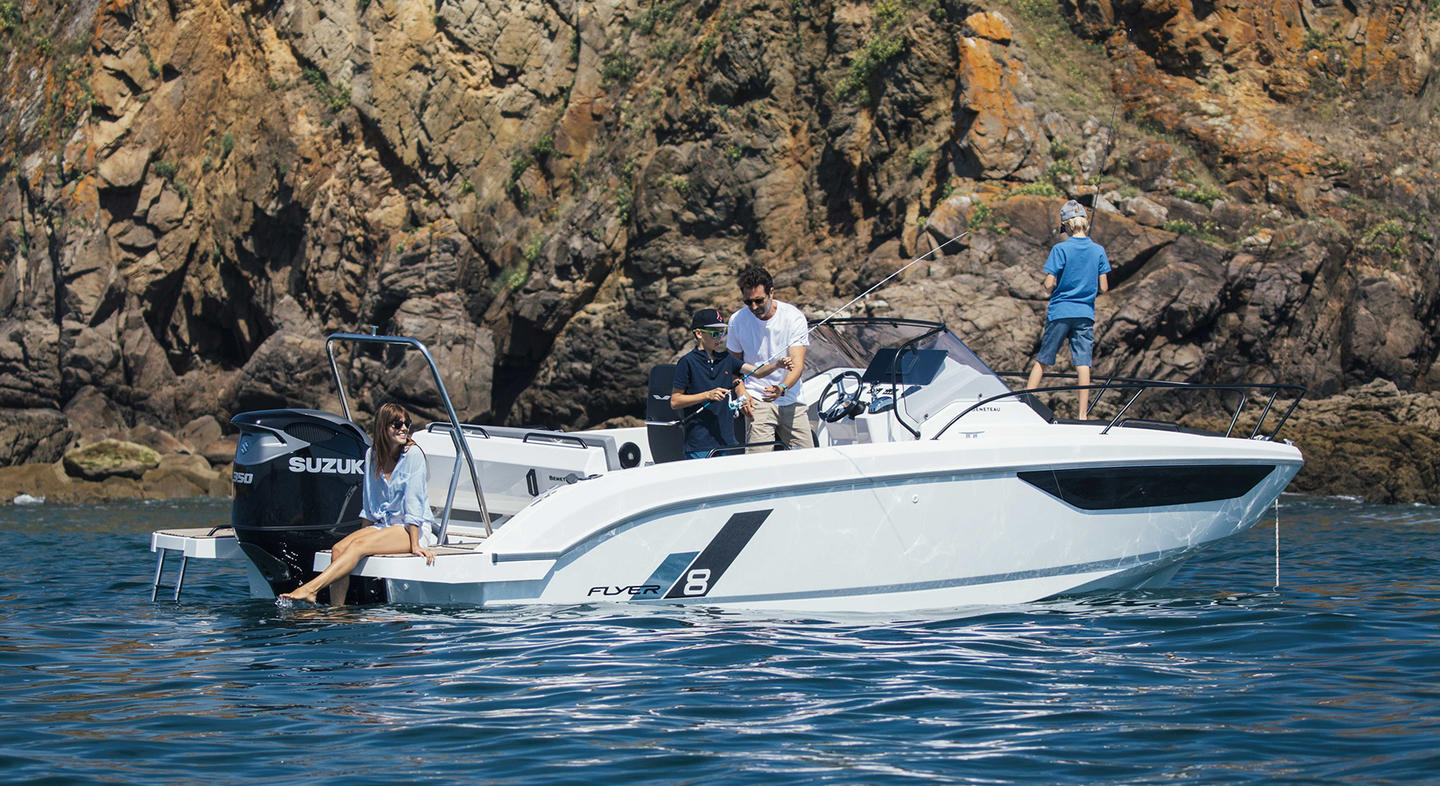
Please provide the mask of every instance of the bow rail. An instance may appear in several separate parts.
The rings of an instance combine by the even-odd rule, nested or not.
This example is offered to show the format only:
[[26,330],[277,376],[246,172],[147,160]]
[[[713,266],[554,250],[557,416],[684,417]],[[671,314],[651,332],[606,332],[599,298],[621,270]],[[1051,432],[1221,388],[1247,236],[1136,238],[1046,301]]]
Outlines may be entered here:
[[[1281,428],[1293,413],[1307,389],[1301,385],[1285,383],[1192,383],[1121,377],[1108,377],[1097,383],[1087,385],[1071,384],[1014,390],[979,400],[955,416],[935,433],[932,439],[936,439],[971,412],[997,401],[1017,398],[1033,406],[1038,403],[1034,398],[1036,394],[1071,392],[1086,390],[1098,391],[1090,407],[1092,413],[1108,391],[1135,391],[1106,423],[1101,433],[1106,435],[1113,428],[1133,423],[1155,425],[1157,421],[1124,418],[1143,393],[1152,390],[1234,393],[1239,396],[1224,436],[1231,437],[1252,394],[1259,392],[1266,402],[1248,438],[1275,440]],[[1262,432],[1279,396],[1292,392],[1294,397],[1269,432]],[[1022,377],[1017,373],[1001,373],[1001,377]],[[1060,420],[1051,413],[1046,418],[1052,423]],[[1170,424],[1179,427],[1179,422]]]

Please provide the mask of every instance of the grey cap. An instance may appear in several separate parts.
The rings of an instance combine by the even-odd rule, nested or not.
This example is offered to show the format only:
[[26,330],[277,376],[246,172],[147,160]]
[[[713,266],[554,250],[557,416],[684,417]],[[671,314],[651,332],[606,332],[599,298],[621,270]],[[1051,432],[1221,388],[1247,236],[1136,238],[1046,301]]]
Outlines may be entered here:
[[1068,200],[1062,207],[1060,211],[1060,221],[1064,222],[1074,218],[1087,216],[1087,212],[1083,205],[1074,200]]

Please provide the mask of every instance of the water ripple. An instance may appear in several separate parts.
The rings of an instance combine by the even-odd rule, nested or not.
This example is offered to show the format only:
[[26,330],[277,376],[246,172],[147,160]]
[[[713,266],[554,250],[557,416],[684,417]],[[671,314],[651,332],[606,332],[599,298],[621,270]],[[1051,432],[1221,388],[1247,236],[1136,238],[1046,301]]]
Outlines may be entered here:
[[0,764],[9,780],[41,782],[314,780],[334,783],[587,781],[1062,782],[1185,780],[1206,782],[1427,781],[1440,769],[1440,686],[1430,665],[1440,616],[1440,510],[1367,506],[1344,501],[1287,497],[1281,513],[1280,588],[1274,589],[1274,531],[1266,524],[1184,567],[1174,589],[1069,598],[1021,606],[903,615],[770,616],[678,607],[590,607],[487,610],[413,606],[285,609],[245,598],[241,572],[194,562],[181,604],[147,601],[153,561],[143,534],[155,527],[223,523],[225,506],[202,502],[0,509],[0,548],[12,568],[0,619]]

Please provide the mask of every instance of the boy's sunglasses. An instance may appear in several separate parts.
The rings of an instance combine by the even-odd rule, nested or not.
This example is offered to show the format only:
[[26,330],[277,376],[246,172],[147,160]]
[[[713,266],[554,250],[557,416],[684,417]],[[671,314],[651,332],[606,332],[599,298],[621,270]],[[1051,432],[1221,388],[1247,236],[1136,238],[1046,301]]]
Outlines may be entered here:
[[725,336],[728,330],[724,328],[699,328],[700,332],[713,338],[720,338]]

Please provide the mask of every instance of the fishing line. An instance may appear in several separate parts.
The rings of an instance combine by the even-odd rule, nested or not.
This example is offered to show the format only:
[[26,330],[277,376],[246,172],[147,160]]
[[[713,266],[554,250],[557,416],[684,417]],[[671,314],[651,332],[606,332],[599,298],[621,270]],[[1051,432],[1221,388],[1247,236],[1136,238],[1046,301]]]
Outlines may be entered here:
[[[1094,201],[1092,207],[1098,214],[1102,200],[1099,190],[1100,180],[1116,141],[1116,122],[1120,100],[1119,92],[1115,90],[1112,82],[1112,115],[1110,120],[1106,142],[1099,167],[1095,174],[1093,187],[1094,191]],[[1128,42],[1129,36],[1128,28],[1122,22],[1121,31]]]
[[1279,497],[1277,496],[1274,503],[1275,509],[1275,524],[1274,528],[1275,540],[1274,561],[1275,559],[1274,590],[1278,592],[1280,581],[1280,528],[1279,505]]
[[1099,166],[1096,171],[1093,180],[1094,201],[1092,206],[1096,213],[1100,212],[1101,205],[1105,201],[1099,191],[1101,177],[1108,162],[1108,158],[1113,148],[1115,140],[1115,122],[1118,111],[1118,94],[1112,106],[1112,115],[1107,135],[1106,143]]
[[912,266],[922,261],[940,249],[970,234],[969,230],[955,236],[936,246],[922,256],[918,257],[892,273],[849,302],[837,309],[824,319],[817,323],[807,331],[807,335],[826,323],[858,301],[871,294],[877,289]]
[[[969,229],[935,246],[924,254],[912,260],[860,294],[809,328],[806,333],[807,337],[816,330],[843,312],[857,302],[868,296],[892,279],[946,246],[971,234]],[[740,378],[742,382],[754,374],[756,370],[786,356],[782,353],[755,366],[752,370]],[[738,403],[732,400],[730,406],[732,410],[738,409]]]

